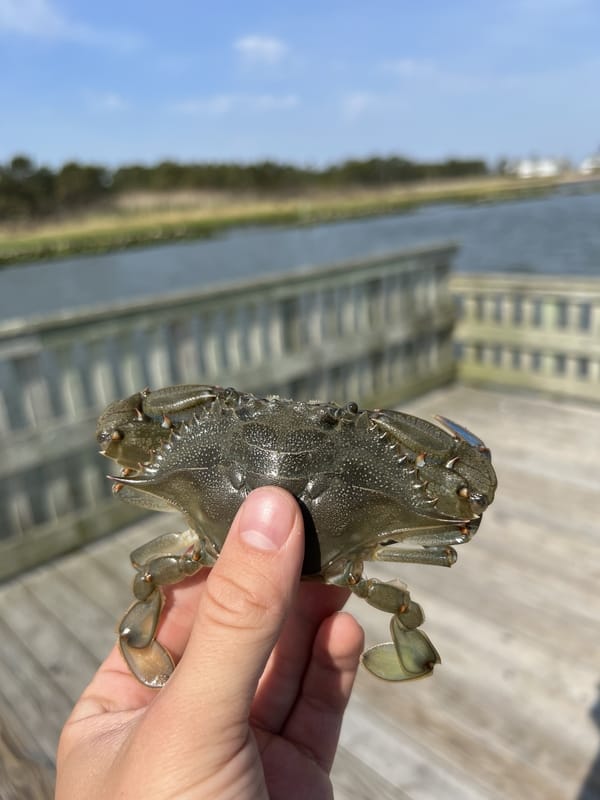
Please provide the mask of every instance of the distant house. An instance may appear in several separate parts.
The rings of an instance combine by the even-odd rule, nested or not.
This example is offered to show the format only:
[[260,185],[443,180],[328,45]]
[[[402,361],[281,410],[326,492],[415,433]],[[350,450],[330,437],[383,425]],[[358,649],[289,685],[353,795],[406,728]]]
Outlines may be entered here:
[[583,160],[579,166],[579,170],[580,174],[585,175],[589,175],[593,174],[600,173],[600,154],[596,154],[588,157]]
[[512,163],[507,171],[523,179],[534,178],[545,178],[554,177],[560,174],[564,168],[563,161],[553,158],[543,158],[535,159],[531,158],[518,160]]

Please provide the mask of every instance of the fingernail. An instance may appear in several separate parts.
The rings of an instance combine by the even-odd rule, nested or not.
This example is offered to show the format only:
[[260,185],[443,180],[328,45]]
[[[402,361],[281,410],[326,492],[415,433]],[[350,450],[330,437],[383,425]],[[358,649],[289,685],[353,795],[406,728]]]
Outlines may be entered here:
[[240,535],[246,544],[259,551],[275,551],[280,549],[286,542],[291,532],[295,516],[295,510],[292,500],[281,493],[270,490],[259,490],[250,495],[243,506],[240,524],[241,531]]

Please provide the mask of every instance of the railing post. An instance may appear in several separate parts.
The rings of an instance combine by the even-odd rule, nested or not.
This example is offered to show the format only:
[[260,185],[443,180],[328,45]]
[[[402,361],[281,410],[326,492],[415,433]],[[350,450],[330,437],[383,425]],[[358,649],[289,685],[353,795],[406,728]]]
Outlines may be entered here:
[[590,317],[590,329],[591,333],[597,340],[600,339],[600,298],[595,298],[595,299],[591,308]]

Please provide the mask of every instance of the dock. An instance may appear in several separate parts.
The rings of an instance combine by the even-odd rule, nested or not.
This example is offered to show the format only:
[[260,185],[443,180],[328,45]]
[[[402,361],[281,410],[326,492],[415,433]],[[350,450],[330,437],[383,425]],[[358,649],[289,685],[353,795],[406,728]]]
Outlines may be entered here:
[[[367,565],[367,575],[407,581],[412,598],[423,605],[427,618],[424,628],[443,656],[432,678],[404,684],[387,684],[361,669],[345,719],[332,776],[337,800],[598,800],[600,791],[600,408],[591,404],[455,385],[428,393],[402,407],[428,419],[438,412],[471,428],[490,447],[500,482],[497,496],[472,543],[458,549],[458,563],[450,570],[418,565]],[[164,517],[156,514],[68,555],[26,572],[0,585],[0,800],[47,800],[53,796],[55,751],[60,731],[73,705],[114,642],[116,622],[131,601],[129,551],[166,529]],[[389,616],[352,597],[347,607],[365,628],[368,646],[388,639]]]

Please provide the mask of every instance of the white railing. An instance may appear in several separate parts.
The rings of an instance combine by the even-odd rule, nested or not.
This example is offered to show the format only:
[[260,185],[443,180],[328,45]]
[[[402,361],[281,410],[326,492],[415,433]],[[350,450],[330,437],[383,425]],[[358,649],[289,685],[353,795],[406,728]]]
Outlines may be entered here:
[[458,322],[455,334],[460,378],[469,383],[485,383],[541,391],[561,396],[600,402],[600,279],[568,278],[558,279],[545,276],[461,275],[452,277],[451,288],[458,302]]
[[454,374],[452,339],[454,310],[448,284],[453,245],[444,245],[218,288],[50,318],[13,321],[0,326],[0,579],[113,530],[134,517],[135,509],[112,498],[105,476],[109,464],[98,456],[94,440],[95,417],[108,401],[134,393],[147,385],[155,388],[175,383],[214,383],[256,392],[345,401],[353,399],[366,406],[391,404],[451,380]]

